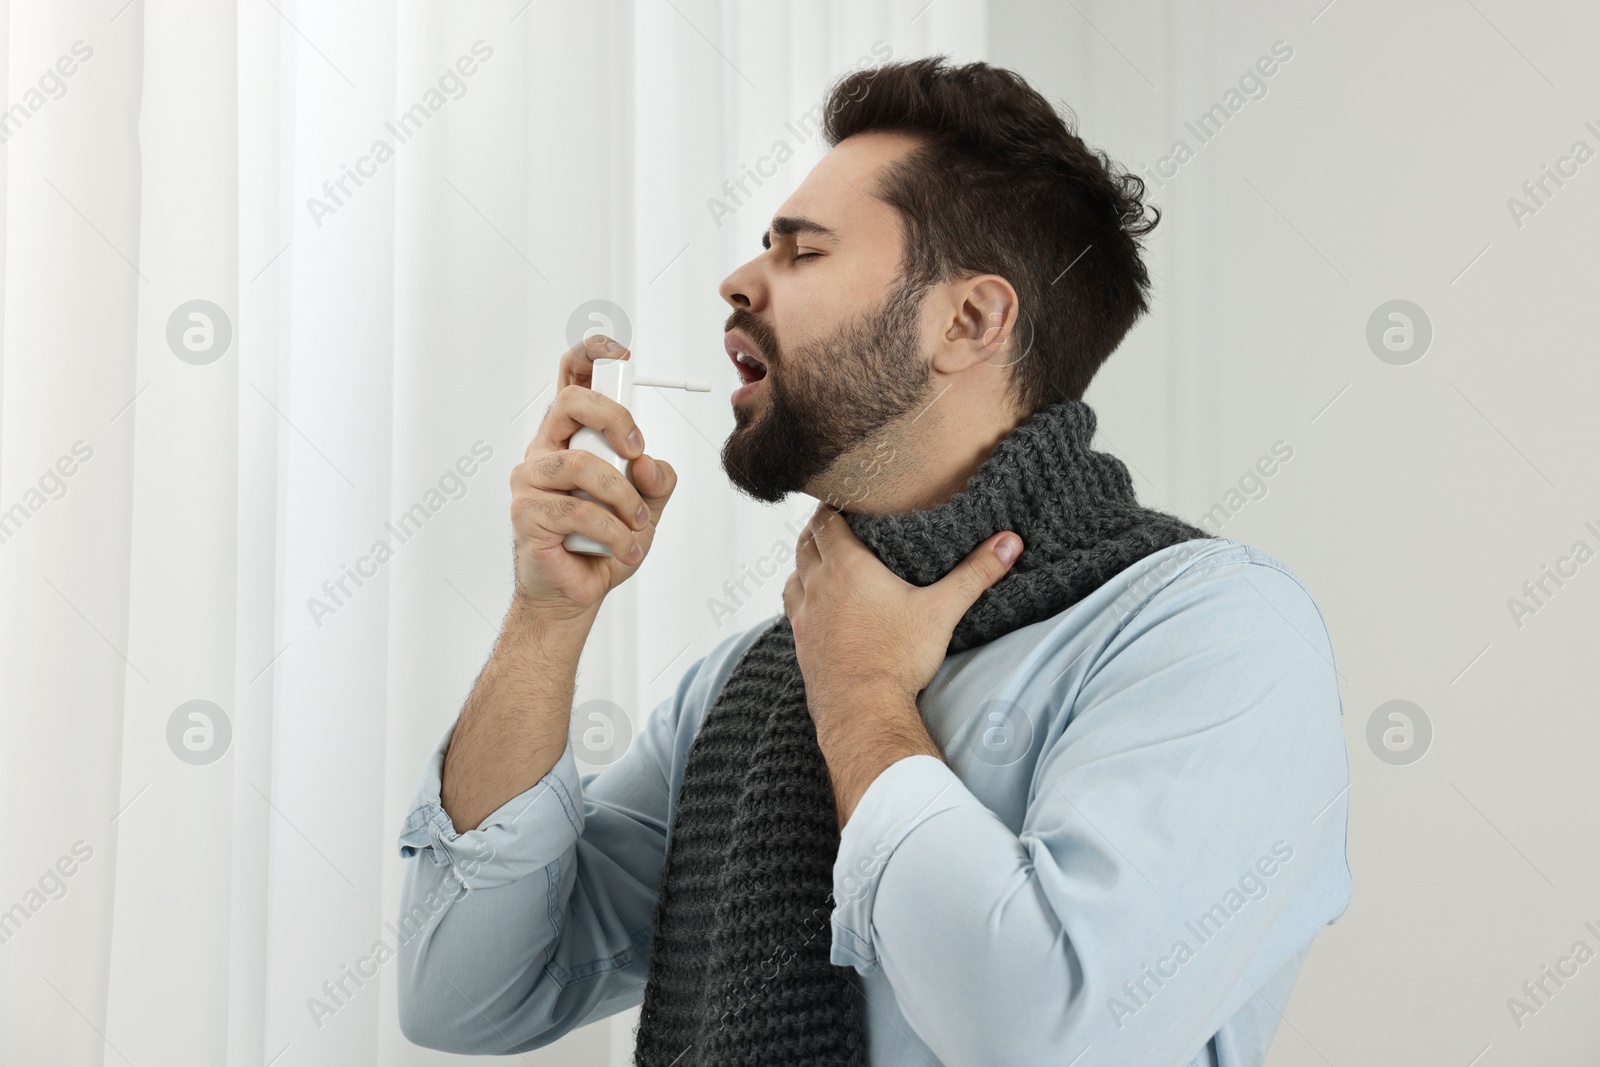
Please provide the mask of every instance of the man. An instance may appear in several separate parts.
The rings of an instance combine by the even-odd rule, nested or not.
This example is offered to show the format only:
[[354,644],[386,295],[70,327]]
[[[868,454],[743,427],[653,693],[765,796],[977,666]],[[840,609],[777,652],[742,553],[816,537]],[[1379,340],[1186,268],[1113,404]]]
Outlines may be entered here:
[[[741,378],[722,466],[740,491],[769,502],[799,491],[822,501],[798,543],[780,614],[721,642],[688,670],[615,765],[579,778],[567,732],[577,662],[603,596],[642,565],[677,479],[671,464],[650,457],[629,411],[584,387],[596,356],[629,357],[613,344],[575,347],[561,358],[560,393],[512,477],[517,590],[493,654],[423,774],[400,843],[410,862],[403,897],[399,1005],[405,1035],[433,1047],[496,1054],[542,1047],[579,1026],[642,1003],[638,1064],[1260,1065],[1314,935],[1348,906],[1347,763],[1330,641],[1309,593],[1274,559],[1136,503],[1125,466],[1089,446],[1095,421],[1081,394],[1146,305],[1143,187],[1085,144],[1019,76],[978,63],[952,68],[936,57],[859,72],[837,85],[827,107],[828,154],[777,212],[758,256],[724,279],[728,350]],[[630,462],[628,478],[565,444],[579,426],[596,428]],[[611,558],[568,554],[562,539],[575,530],[611,547]]]

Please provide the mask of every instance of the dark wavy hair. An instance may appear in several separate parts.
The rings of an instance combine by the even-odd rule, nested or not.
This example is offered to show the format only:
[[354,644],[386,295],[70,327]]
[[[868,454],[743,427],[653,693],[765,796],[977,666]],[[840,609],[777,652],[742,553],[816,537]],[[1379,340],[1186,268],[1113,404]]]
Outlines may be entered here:
[[1141,255],[1141,239],[1159,222],[1160,210],[1144,205],[1144,181],[1118,169],[1104,153],[1089,148],[1075,133],[1071,111],[1064,118],[1016,72],[979,62],[951,67],[941,55],[855,71],[833,84],[824,107],[824,135],[830,148],[851,135],[872,131],[915,134],[923,143],[885,171],[874,194],[896,209],[905,229],[901,284],[916,294],[939,282],[991,272],[1009,280],[1020,299],[1008,392],[1030,413],[1065,398],[1081,399],[1091,379],[1147,307],[1149,277]]

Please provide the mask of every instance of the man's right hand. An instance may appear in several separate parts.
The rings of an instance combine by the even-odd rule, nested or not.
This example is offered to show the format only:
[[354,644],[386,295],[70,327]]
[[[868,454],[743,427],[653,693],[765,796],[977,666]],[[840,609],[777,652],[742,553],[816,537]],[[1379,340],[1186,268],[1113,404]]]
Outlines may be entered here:
[[[672,466],[644,455],[643,440],[628,441],[637,428],[627,409],[589,388],[595,358],[628,358],[626,349],[607,350],[608,338],[596,336],[562,355],[556,398],[512,478],[517,590],[495,647],[467,699],[452,735],[442,768],[441,804],[459,833],[473,829],[512,798],[532,787],[554,767],[567,746],[578,659],[604,595],[635,572],[649,550],[660,515],[677,482]],[[630,464],[631,481],[595,454],[566,447],[579,427],[597,429]],[[562,541],[576,531],[612,548],[613,557],[569,553]],[[584,501],[568,493],[580,487],[599,502]]]
[[[627,408],[590,388],[595,358],[629,359],[630,352],[603,335],[595,335],[565,352],[560,360],[557,396],[511,478],[517,600],[551,622],[591,623],[605,595],[633,574],[648,554],[660,516],[675,487],[676,475],[670,464],[644,454],[642,435]],[[582,426],[601,432],[614,449],[630,461],[628,479],[595,453],[568,448],[570,437]],[[565,536],[576,531],[612,549],[610,558],[571,552],[564,547]],[[579,488],[593,496],[598,504],[569,494]]]

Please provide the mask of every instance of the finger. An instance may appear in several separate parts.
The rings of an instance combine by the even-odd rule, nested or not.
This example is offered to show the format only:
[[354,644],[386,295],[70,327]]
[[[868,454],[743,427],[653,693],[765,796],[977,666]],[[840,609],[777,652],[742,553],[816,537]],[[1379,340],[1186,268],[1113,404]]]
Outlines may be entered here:
[[803,529],[797,549],[803,545],[812,545],[819,555],[826,551],[829,538],[829,529],[831,522],[839,513],[825,502],[819,504]]
[[844,513],[835,507],[830,506],[830,513],[819,521],[822,539],[819,550],[829,555],[863,553],[871,555],[871,551],[860,540],[850,525]]
[[[1000,580],[1011,568],[1022,549],[1022,542],[1015,533],[1004,531],[985,540],[948,574],[927,588],[936,599],[942,618],[952,629],[983,592]],[[1014,550],[1009,561],[1000,554],[1008,549]]]
[[824,517],[826,508],[826,504],[820,504],[807,521],[796,541],[796,564],[798,569],[809,568],[821,560],[822,550],[819,540],[823,535],[823,530],[826,521]]
[[820,563],[820,552],[812,535],[813,532],[809,526],[802,531],[797,541],[795,553],[795,564],[797,572],[803,572]]
[[535,490],[521,494],[512,502],[513,528],[526,535],[535,535],[542,530],[561,538],[572,533],[579,533],[609,547],[618,560],[632,565],[642,560],[643,548],[633,532],[607,508],[597,503],[562,493]]
[[566,491],[581,489],[610,507],[623,522],[635,530],[644,529],[650,522],[649,509],[639,491],[609,463],[587,451],[570,449],[544,453],[514,468],[511,482],[514,490],[520,485],[551,491]]
[[612,449],[621,456],[631,460],[643,454],[644,443],[642,434],[629,411],[615,400],[586,387],[574,384],[565,387],[559,392],[525,453],[525,460],[530,460],[540,453],[557,451],[567,448],[573,434],[585,427],[601,432]]
[[643,455],[634,459],[630,465],[631,480],[641,495],[650,513],[649,520],[651,525],[658,523],[664,509],[677,484],[677,476],[674,468],[666,461]]
[[560,358],[558,366],[557,386],[558,390],[570,384],[577,384],[588,388],[592,382],[594,360],[599,358],[626,359],[631,355],[630,350],[606,335],[596,333],[585,338],[578,344],[567,350]]
[[638,555],[631,557],[623,557],[615,554],[607,561],[624,572],[619,576],[619,581],[626,578],[643,565],[643,561],[647,558],[651,549],[657,529],[654,525],[647,524],[643,529],[632,535],[639,548]]

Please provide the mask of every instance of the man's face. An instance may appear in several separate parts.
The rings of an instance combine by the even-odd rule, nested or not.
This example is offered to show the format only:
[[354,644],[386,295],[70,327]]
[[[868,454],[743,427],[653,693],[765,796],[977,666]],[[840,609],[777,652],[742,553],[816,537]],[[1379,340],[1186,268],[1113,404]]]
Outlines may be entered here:
[[765,238],[766,250],[728,276],[719,291],[734,309],[727,319],[725,341],[730,353],[743,350],[766,366],[739,366],[745,384],[732,395],[736,425],[721,451],[724,470],[735,486],[760,501],[775,502],[803,490],[845,453],[866,443],[888,423],[928,401],[934,379],[920,340],[920,294],[906,292],[898,283],[902,236],[894,209],[869,195],[880,169],[912,149],[916,142],[903,135],[872,133],[846,139],[829,152],[779,210]]

